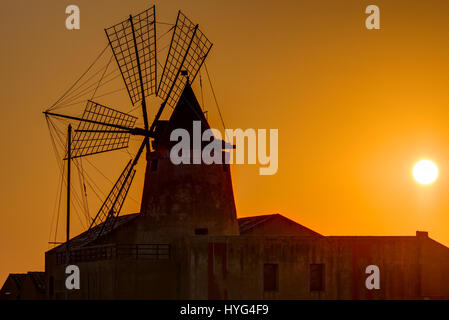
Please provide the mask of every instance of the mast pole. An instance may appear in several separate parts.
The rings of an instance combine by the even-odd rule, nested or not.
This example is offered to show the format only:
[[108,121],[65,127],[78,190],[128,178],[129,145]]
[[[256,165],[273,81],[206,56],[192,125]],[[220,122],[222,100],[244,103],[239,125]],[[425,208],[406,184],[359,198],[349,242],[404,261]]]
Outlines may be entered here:
[[66,234],[66,239],[68,245],[68,243],[70,238],[70,189],[71,169],[71,140],[72,128],[71,124],[69,124],[68,129],[68,139],[67,164],[67,213]]
[[[146,104],[144,87],[142,73],[139,56],[137,42],[135,32],[132,15],[130,15],[129,19],[130,21],[132,32],[136,57],[136,62],[137,64],[140,83],[141,91],[141,103],[143,115],[145,129],[147,132],[149,128],[147,111]],[[145,143],[148,157],[150,150],[148,137],[145,137]]]
[[[71,142],[72,128],[71,124],[68,125],[67,156],[67,209],[66,232],[66,268],[69,264],[70,254],[69,244],[70,236],[70,201],[71,167]],[[68,299],[68,290],[66,287],[66,293],[65,297],[67,301]]]

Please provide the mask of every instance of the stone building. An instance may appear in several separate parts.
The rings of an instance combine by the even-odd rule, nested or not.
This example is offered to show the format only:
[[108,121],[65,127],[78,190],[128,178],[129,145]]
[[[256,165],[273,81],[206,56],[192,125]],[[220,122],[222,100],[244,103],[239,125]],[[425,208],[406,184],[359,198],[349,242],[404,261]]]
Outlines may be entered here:
[[43,300],[48,298],[46,287],[47,282],[47,278],[44,272],[30,272],[26,273],[10,274],[7,278],[3,286],[0,291],[0,300]]
[[[80,268],[80,289],[69,291],[69,299],[449,299],[449,249],[428,237],[427,232],[417,232],[415,236],[361,237],[357,236],[324,236],[279,214],[249,217],[237,219],[229,164],[173,165],[168,157],[170,148],[169,133],[176,127],[192,132],[192,121],[202,121],[202,131],[209,126],[191,88],[187,85],[169,121],[158,121],[157,136],[152,145],[153,151],[148,155],[141,209],[139,213],[119,216],[113,228],[96,239],[90,236],[95,229],[82,233],[70,241],[70,262]],[[45,253],[46,299],[65,299],[65,268],[66,248],[63,244]],[[366,268],[372,265],[379,267],[379,289],[366,289],[367,276]],[[17,286],[13,297],[26,298],[18,293],[21,289]],[[11,274],[4,286],[12,287]]]

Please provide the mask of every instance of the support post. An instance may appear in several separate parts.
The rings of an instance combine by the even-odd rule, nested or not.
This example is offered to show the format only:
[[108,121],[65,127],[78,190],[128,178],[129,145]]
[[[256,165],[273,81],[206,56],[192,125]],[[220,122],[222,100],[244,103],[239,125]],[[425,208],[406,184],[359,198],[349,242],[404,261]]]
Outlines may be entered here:
[[71,164],[71,141],[72,127],[69,123],[68,130],[68,136],[67,167],[67,215],[66,232],[66,236],[67,248],[69,248],[68,243],[70,239],[70,196]]
[[[67,150],[67,209],[66,232],[66,267],[69,265],[70,261],[70,251],[69,247],[70,233],[70,196],[71,174],[71,143],[72,127],[70,123],[68,127]],[[68,290],[66,287],[66,293],[65,297],[67,301],[68,299]]]

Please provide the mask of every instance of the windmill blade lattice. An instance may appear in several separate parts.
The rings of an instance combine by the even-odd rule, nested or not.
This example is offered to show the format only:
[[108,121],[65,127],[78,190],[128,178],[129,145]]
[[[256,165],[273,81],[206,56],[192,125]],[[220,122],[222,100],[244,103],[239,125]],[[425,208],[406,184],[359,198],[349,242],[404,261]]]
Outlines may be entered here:
[[[71,142],[69,164],[71,159],[129,147],[130,134],[142,136],[143,140],[135,158],[129,162],[115,183],[90,225],[89,230],[89,240],[94,240],[113,229],[117,218],[122,208],[136,172],[135,168],[144,149],[150,152],[149,138],[155,138],[154,133],[155,127],[166,105],[174,107],[178,101],[187,82],[192,84],[211,49],[213,45],[192,21],[179,10],[164,67],[158,85],[156,51],[156,27],[155,6],[148,9],[117,24],[105,30],[109,43],[125,84],[132,104],[141,102],[144,128],[135,128],[136,117],[110,108],[90,100],[88,101],[82,117],[59,114],[48,110],[43,113],[47,116],[79,121]],[[150,127],[148,121],[145,98],[154,94],[163,100]],[[83,76],[90,70],[91,65]],[[76,80],[75,85],[80,81]]]
[[134,165],[132,160],[130,160],[105,200],[91,224],[89,230],[93,230],[92,231],[90,236],[92,240],[99,237],[113,228],[116,218],[120,212],[136,172],[134,169]]
[[[80,121],[73,137],[71,152],[71,157],[76,158],[99,153],[126,148],[128,147],[130,136],[130,132],[120,129],[116,129],[110,126],[118,126],[130,129],[134,127],[137,118],[133,116],[107,107],[89,100],[82,116],[82,121]],[[99,122],[111,125],[107,126],[94,122]]]
[[199,30],[197,26],[180,11],[179,11],[169,50],[157,92],[158,96],[167,101],[168,105],[174,107],[178,100],[187,81],[186,77],[179,77],[180,71],[186,71],[189,77],[189,81],[192,83],[206,58],[212,46],[212,44],[203,33]]
[[[133,105],[142,99],[142,93],[140,87],[140,81],[137,58],[139,60],[142,72],[142,79],[144,87],[144,97],[156,93],[157,81],[156,54],[155,6],[146,10],[105,30],[107,36],[128,91],[131,101]],[[137,47],[137,52],[135,51],[135,40]]]

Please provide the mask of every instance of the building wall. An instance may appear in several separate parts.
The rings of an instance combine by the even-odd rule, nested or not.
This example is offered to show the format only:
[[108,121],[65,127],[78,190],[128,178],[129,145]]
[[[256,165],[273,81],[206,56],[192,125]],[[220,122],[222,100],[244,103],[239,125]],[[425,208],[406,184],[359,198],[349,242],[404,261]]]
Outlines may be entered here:
[[[140,217],[139,229],[144,237],[147,226],[154,232],[176,236],[189,236],[195,234],[195,229],[206,228],[209,234],[238,235],[239,231],[237,220],[229,165],[206,165],[202,164],[194,165],[172,165],[167,153],[163,155],[159,154],[157,158],[147,162],[145,185],[142,198],[142,217]],[[152,171],[151,161],[157,161],[157,169]]]
[[[449,272],[449,265],[445,261],[433,262],[444,252],[447,257],[448,248],[438,248],[432,240],[413,237],[331,237],[320,239],[310,239],[290,237],[264,238],[252,237],[228,237],[192,238],[190,246],[190,297],[194,299],[411,299],[420,299],[430,297],[449,299],[447,276]],[[264,264],[278,264],[278,289],[273,291],[264,291],[263,276]],[[310,272],[311,264],[324,264],[324,291],[310,291]],[[365,272],[366,267],[373,264],[380,268],[380,290],[366,290],[365,281],[368,276]],[[425,248],[426,253],[421,252],[419,248]]]
[[30,276],[27,276],[24,281],[22,285],[22,287],[20,291],[20,299],[23,300],[44,300],[46,299],[46,295],[45,290],[41,291],[36,288],[36,285]]
[[423,297],[431,299],[449,299],[449,249],[435,241],[427,237],[424,233],[424,235],[418,235],[419,242],[420,268],[420,290]]
[[20,288],[14,280],[13,280],[11,276],[8,276],[0,291],[0,300],[16,300],[20,299]]
[[[171,241],[171,259],[158,260],[119,259],[77,263],[81,271],[81,290],[71,292],[71,298],[82,299],[423,299],[428,298],[449,299],[449,249],[425,236],[409,237],[326,237],[264,236],[217,236],[199,235]],[[55,278],[55,294],[53,298],[63,299],[64,271],[62,265],[56,265],[50,255],[46,256],[46,273]],[[369,275],[364,272],[369,265],[377,265],[380,270],[380,290],[368,290],[364,284]],[[264,289],[264,264],[276,265],[276,287],[273,291]],[[311,270],[317,267],[311,265],[322,265],[323,271],[323,290],[311,290]]]
[[[11,273],[8,277],[0,291],[0,300],[42,300],[48,298],[45,292],[45,288],[39,288],[33,279],[31,273],[15,275],[21,277],[20,284],[12,278],[14,277]],[[44,274],[41,275],[44,276]]]
[[[180,273],[179,268],[172,260],[139,260],[128,259],[124,260],[103,260],[92,262],[88,262],[74,263],[80,268],[80,290],[69,290],[69,299],[84,299],[88,300],[107,299],[177,299],[179,290],[178,286],[179,280],[176,275]],[[65,298],[65,282],[64,265],[52,265],[47,268],[48,278],[53,277],[54,285],[54,293],[48,292],[48,298],[61,300]]]

